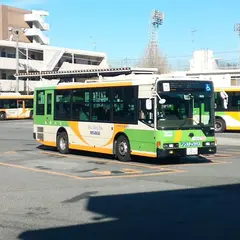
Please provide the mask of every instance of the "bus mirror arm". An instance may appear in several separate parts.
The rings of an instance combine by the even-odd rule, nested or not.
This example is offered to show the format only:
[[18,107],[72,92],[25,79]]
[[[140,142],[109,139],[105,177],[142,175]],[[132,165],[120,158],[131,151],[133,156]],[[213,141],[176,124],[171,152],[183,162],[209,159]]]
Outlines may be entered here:
[[160,97],[158,93],[156,91],[155,93],[159,99],[159,103],[162,105],[166,103],[166,99]]

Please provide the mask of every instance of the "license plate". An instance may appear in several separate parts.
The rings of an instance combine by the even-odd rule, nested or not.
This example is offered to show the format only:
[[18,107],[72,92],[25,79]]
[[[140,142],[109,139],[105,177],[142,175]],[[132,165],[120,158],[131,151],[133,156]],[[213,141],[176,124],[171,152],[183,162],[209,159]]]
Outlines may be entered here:
[[188,148],[186,149],[187,155],[197,155],[198,153],[198,148]]

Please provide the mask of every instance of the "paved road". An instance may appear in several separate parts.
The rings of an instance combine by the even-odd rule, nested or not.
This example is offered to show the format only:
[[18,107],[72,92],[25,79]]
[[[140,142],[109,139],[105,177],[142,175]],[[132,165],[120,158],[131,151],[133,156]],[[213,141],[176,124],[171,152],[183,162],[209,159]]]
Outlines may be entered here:
[[104,156],[100,159],[97,155],[77,154],[63,156],[51,149],[40,147],[32,138],[32,121],[8,121],[0,123],[0,200],[1,204],[0,213],[0,239],[126,239],[148,239],[152,238],[171,239],[240,239],[239,225],[240,177],[239,173],[240,167],[239,157],[240,151],[236,145],[220,145],[218,154],[208,159],[183,159],[183,164],[159,164],[155,162],[147,164],[140,158],[129,164],[122,164]]

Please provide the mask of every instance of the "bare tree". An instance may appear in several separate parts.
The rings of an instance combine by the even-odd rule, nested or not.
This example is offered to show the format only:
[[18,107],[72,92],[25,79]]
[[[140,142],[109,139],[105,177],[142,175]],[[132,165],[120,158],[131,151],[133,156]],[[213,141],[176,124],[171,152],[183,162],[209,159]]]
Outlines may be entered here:
[[157,46],[153,46],[156,44],[152,44],[150,43],[147,48],[145,55],[142,57],[137,65],[140,67],[153,68],[158,68],[158,73],[162,74],[167,73],[171,72],[171,68],[168,62],[166,55],[163,55],[159,50]]
[[167,60],[167,57],[165,56],[159,51],[158,42],[157,31],[158,33],[159,27],[163,24],[164,14],[164,13],[159,11],[159,10],[154,9],[151,13],[150,17],[149,30],[149,40],[147,48],[143,57],[140,61],[138,65],[140,67],[154,68],[158,68],[158,73],[162,74],[170,72],[170,67]]

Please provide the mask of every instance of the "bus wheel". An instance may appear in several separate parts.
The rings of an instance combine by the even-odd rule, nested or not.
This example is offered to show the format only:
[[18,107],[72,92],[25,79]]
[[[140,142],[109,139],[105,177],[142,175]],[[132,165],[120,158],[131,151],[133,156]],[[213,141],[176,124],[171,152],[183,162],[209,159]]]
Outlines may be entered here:
[[215,121],[215,132],[217,133],[221,133],[225,131],[226,127],[225,121],[219,118],[218,117]]
[[62,154],[66,154],[69,153],[69,145],[68,136],[66,132],[60,132],[57,137],[57,147],[58,151]]
[[0,120],[5,120],[6,118],[6,113],[4,112],[0,112]]
[[32,119],[33,119],[33,112],[31,110],[29,118]]
[[122,135],[117,138],[116,149],[116,156],[119,161],[126,162],[131,160],[130,149],[130,145],[128,139],[124,136]]

